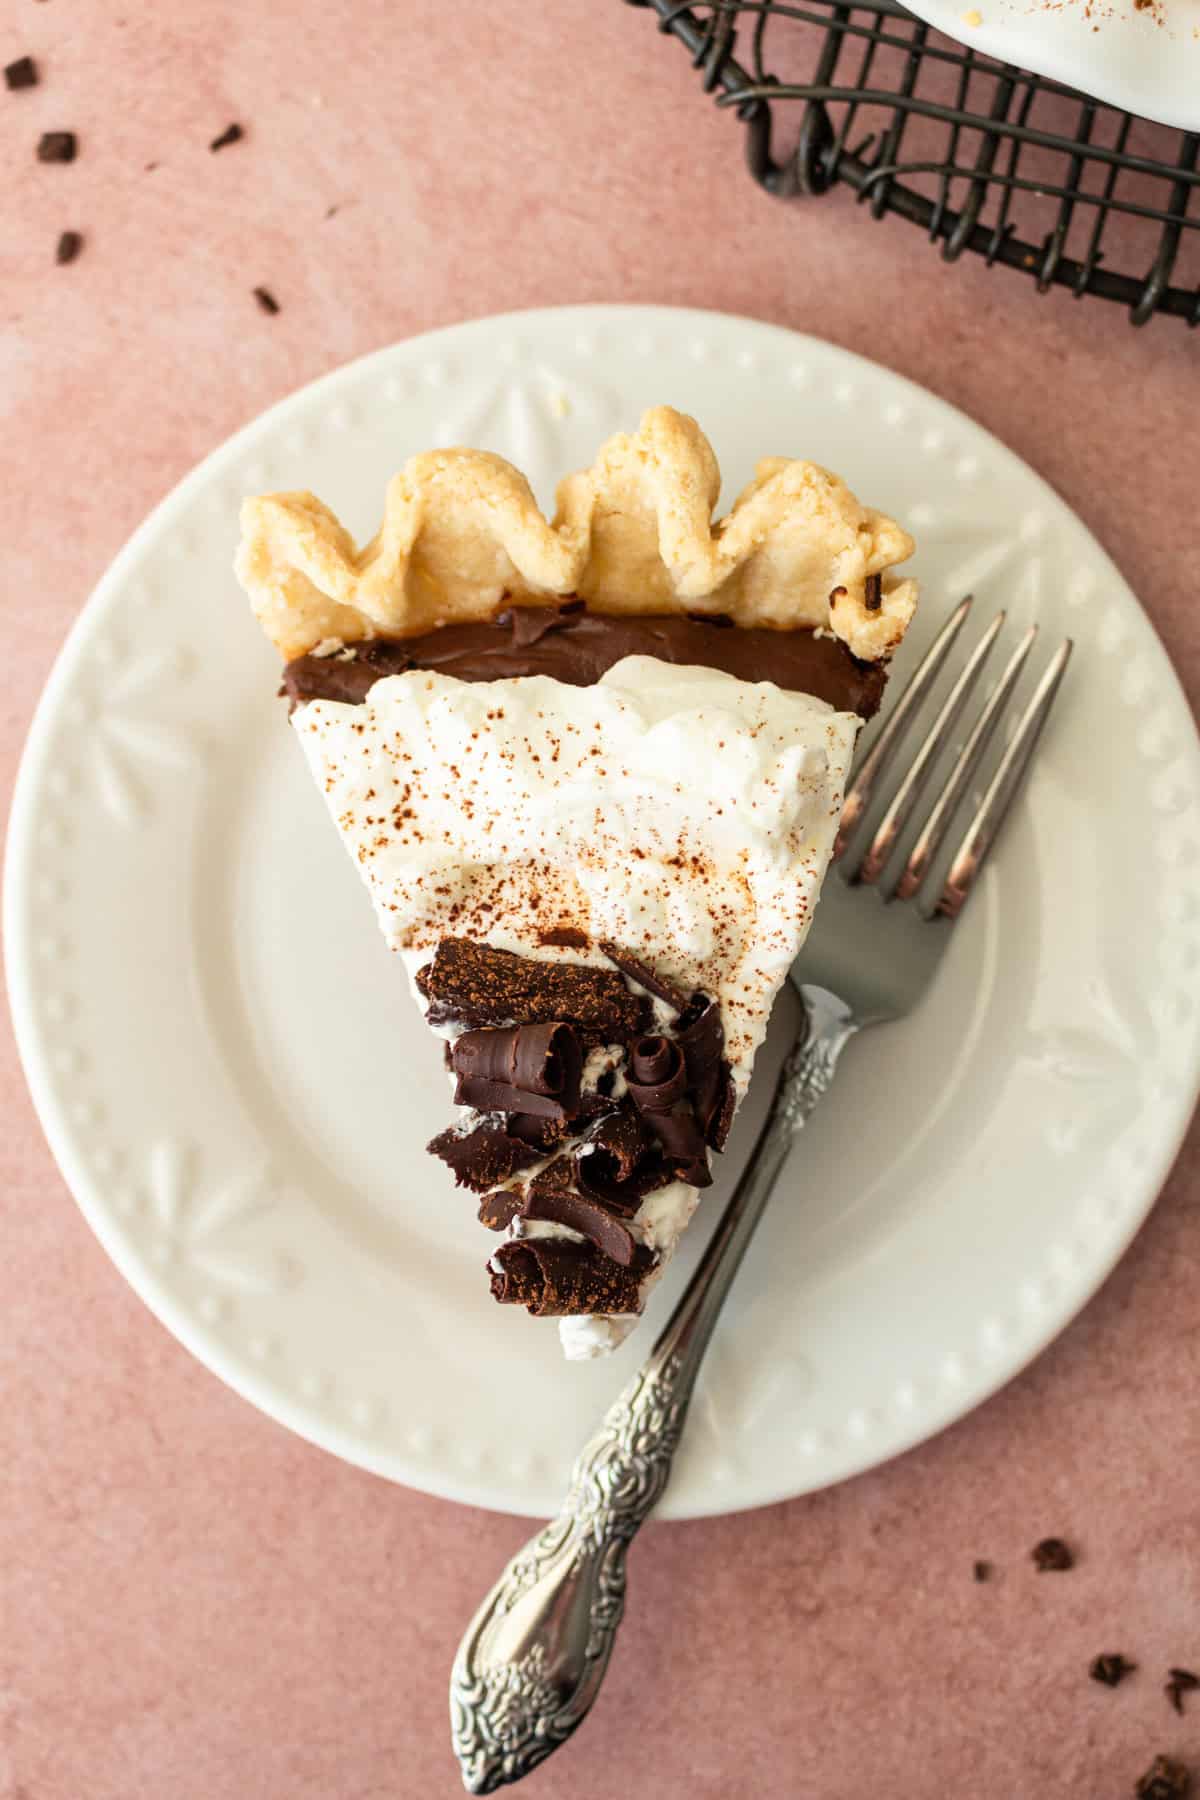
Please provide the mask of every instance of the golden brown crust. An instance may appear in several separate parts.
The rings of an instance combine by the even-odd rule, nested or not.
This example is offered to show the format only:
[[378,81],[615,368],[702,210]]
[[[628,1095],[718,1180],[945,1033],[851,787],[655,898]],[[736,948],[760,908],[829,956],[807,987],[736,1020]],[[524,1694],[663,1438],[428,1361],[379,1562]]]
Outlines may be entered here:
[[667,407],[647,411],[636,434],[609,438],[590,469],[565,477],[559,486],[554,521],[546,522],[524,477],[500,456],[459,448],[414,456],[388,487],[382,531],[360,551],[330,510],[308,492],[269,495],[244,502],[237,571],[264,629],[286,661],[333,643],[419,634],[448,622],[490,617],[501,603],[531,604],[574,593],[599,612],[728,614],[740,626],[831,629],[859,658],[878,661],[898,645],[915,607],[915,582],[891,578],[890,569],[913,554],[912,540],[892,519],[861,505],[840,478],[812,463],[767,458],[724,520],[711,523],[721,478],[712,448],[694,420]]

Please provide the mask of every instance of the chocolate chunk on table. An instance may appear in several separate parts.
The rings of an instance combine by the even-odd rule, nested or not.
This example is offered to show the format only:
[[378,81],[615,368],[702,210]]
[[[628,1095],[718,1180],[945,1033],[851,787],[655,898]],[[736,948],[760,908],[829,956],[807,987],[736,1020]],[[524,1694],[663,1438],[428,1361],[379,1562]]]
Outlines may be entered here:
[[4,67],[4,78],[6,87],[9,91],[16,92],[34,87],[38,81],[37,67],[32,57],[27,55],[16,59]]
[[1181,1716],[1184,1712],[1182,1694],[1200,1688],[1200,1678],[1190,1671],[1182,1668],[1171,1668],[1168,1672],[1169,1678],[1164,1687],[1164,1692],[1173,1707]]
[[1186,1800],[1192,1790],[1191,1775],[1185,1766],[1161,1754],[1139,1779],[1135,1789],[1136,1800]]
[[37,159],[44,163],[70,163],[74,161],[77,153],[77,138],[75,133],[70,131],[50,131],[42,134],[37,146]]
[[1061,1572],[1071,1570],[1074,1565],[1074,1555],[1062,1539],[1048,1538],[1039,1542],[1030,1553],[1038,1572]]
[[1115,1688],[1129,1674],[1135,1671],[1137,1666],[1118,1653],[1106,1653],[1097,1656],[1089,1666],[1088,1671],[1090,1678],[1104,1685]]

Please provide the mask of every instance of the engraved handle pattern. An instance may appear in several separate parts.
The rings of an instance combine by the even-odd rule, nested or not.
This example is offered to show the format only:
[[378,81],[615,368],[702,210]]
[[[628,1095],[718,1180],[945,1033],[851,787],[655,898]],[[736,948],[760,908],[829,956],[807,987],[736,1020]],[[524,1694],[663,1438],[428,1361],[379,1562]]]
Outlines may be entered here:
[[832,1080],[840,1050],[856,1028],[847,1008],[823,991],[805,989],[808,1029],[784,1064],[770,1111],[746,1168],[688,1288],[642,1369],[631,1379],[575,1462],[564,1509],[513,1558],[475,1616],[459,1647],[450,1683],[451,1727],[466,1789],[484,1795],[522,1778],[566,1740],[589,1711],[601,1686],[624,1610],[627,1547],[666,1487],[699,1367],[721,1305],[797,1131]]

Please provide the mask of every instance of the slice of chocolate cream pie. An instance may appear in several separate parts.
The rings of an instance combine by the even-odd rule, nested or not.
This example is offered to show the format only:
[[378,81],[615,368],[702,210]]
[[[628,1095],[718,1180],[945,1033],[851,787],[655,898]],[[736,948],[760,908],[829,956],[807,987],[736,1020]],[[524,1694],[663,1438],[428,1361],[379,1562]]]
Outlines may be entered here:
[[767,459],[724,519],[712,524],[720,477],[711,447],[693,420],[663,406],[602,447],[592,468],[561,481],[553,523],[546,523],[523,476],[497,456],[458,448],[414,457],[389,487],[382,531],[361,551],[329,510],[307,492],[247,500],[237,569],[261,623],[283,657],[292,725],[430,1026],[442,1037],[457,1115],[428,1145],[499,1237],[487,1264],[494,1298],[559,1320],[568,1356],[594,1356],[622,1340],[689,1221],[747,1084],[775,996],[806,935],[832,848],[857,729],[879,706],[888,661],[915,610],[915,584],[891,573],[914,549],[898,524],[861,504],[837,476],[804,461]]

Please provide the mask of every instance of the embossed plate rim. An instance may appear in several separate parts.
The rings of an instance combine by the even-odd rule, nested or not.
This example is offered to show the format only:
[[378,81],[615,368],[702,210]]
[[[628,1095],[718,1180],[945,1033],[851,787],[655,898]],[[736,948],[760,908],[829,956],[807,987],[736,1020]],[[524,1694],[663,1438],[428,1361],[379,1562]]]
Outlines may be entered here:
[[[311,1440],[366,1468],[449,1498],[525,1513],[555,1509],[574,1443],[557,1468],[535,1449],[526,1474],[470,1462],[478,1447],[449,1438],[427,1443],[418,1428],[398,1451],[377,1416],[390,1395],[328,1398],[319,1379],[310,1389],[269,1353],[255,1361],[255,1341],[236,1314],[237,1333],[183,1301],[116,1207],[116,1179],[97,1171],[94,1146],[68,1115],[69,1085],[53,1071],[38,1010],[49,994],[41,965],[35,963],[37,824],[68,693],[128,584],[171,523],[249,464],[298,420],[319,417],[319,429],[348,432],[357,393],[432,387],[439,374],[446,391],[476,378],[454,364],[487,363],[493,376],[506,367],[553,403],[546,371],[580,336],[590,339],[588,374],[580,376],[579,405],[589,379],[615,394],[626,411],[661,396],[659,365],[674,369],[672,399],[688,403],[680,370],[691,354],[715,382],[726,365],[737,370],[737,383],[820,371],[804,391],[807,410],[874,404],[883,423],[907,411],[924,435],[920,455],[945,477],[970,482],[971,464],[1017,483],[1081,550],[1095,583],[1110,586],[1118,632],[1138,637],[1136,663],[1156,700],[1186,730],[1181,764],[1192,818],[1200,755],[1186,702],[1152,629],[1108,559],[1040,479],[980,428],[933,395],[851,353],[760,322],[687,309],[589,306],[508,315],[454,326],[382,350],[320,378],[242,429],[167,496],[118,555],[64,646],[38,708],[14,797],[5,880],[5,922],[11,1004],[31,1089],[56,1156],[89,1221],[117,1266],[172,1332],[244,1397]],[[827,1484],[894,1455],[963,1415],[1030,1361],[1070,1320],[1108,1273],[1149,1209],[1183,1135],[1200,1071],[1200,1033],[1186,1020],[1177,1031],[1183,1077],[1153,1109],[1151,1137],[1116,1197],[1105,1227],[1035,1304],[1025,1310],[992,1355],[974,1343],[949,1344],[924,1390],[850,1396],[828,1444],[807,1431],[765,1456],[754,1438],[735,1446],[733,1465],[708,1452],[694,1423],[696,1467],[688,1469],[688,1442],[665,1516],[692,1516],[761,1504]],[[610,1363],[599,1377],[547,1362],[563,1393],[614,1395],[631,1369],[630,1361]],[[211,1193],[206,1182],[183,1197],[201,1215],[234,1216],[224,1176]],[[754,1250],[732,1298],[726,1329],[733,1340],[739,1292],[754,1291]],[[166,1209],[174,1176],[151,1170],[151,1203]],[[625,1355],[640,1358],[665,1313],[661,1304]],[[700,407],[725,462],[720,420]],[[540,429],[551,437],[564,428],[554,407]],[[942,438],[960,460],[952,466],[934,440]],[[977,910],[983,931],[989,902],[981,895]],[[539,1354],[557,1356],[542,1336]]]

